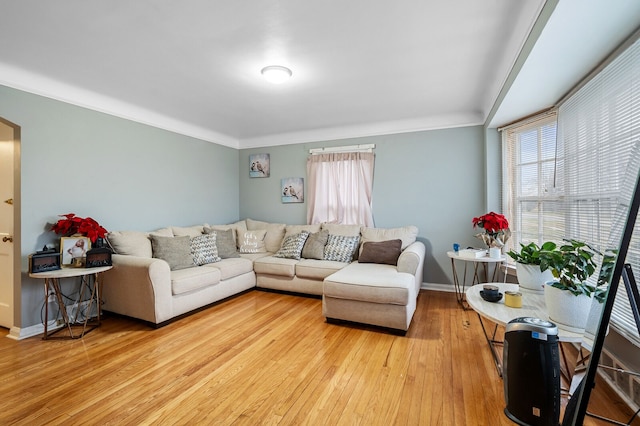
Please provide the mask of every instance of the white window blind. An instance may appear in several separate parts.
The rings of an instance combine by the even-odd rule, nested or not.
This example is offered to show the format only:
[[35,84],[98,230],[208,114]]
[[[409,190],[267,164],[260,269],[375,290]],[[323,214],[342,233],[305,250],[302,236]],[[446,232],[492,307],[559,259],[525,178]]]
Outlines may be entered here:
[[[505,209],[512,224],[514,235],[512,246],[518,248],[518,242],[556,240],[575,238],[587,242],[601,251],[618,247],[640,161],[640,41],[636,41],[559,106],[557,118],[557,129],[554,118],[550,117],[506,129],[503,133],[505,164]],[[610,324],[640,347],[640,338],[622,284],[617,296]],[[640,225],[637,225],[626,260],[640,276]],[[597,274],[592,277],[595,284]]]

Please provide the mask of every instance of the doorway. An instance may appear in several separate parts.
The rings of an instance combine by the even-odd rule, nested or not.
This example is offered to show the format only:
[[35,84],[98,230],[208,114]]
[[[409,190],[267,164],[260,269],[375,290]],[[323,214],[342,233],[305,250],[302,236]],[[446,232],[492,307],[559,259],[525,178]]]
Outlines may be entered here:
[[19,186],[20,182],[19,167],[19,144],[20,128],[14,124],[0,118],[0,327],[11,329],[19,324],[20,266],[20,249],[19,239],[16,231],[19,227]]

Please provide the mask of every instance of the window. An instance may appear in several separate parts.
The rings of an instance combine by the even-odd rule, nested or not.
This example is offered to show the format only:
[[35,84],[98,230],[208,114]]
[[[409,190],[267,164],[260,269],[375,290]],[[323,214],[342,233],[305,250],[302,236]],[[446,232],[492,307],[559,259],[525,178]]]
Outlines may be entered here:
[[346,224],[357,224],[372,227],[374,226],[371,204],[373,180],[374,156],[373,152],[337,152],[333,153],[323,153],[310,155],[307,161],[308,193],[308,207],[307,220],[309,224],[320,223],[324,222]]
[[[555,240],[574,238],[588,242],[602,252],[618,246],[640,162],[640,41],[636,41],[562,103],[555,112],[536,117],[527,122],[519,123],[503,130],[504,178],[504,210],[511,223],[513,235],[509,248],[519,248],[519,242]],[[640,338],[622,285],[616,299],[611,321],[612,326],[640,347]],[[626,260],[640,276],[640,224],[637,224]],[[595,282],[597,274],[592,277]]]

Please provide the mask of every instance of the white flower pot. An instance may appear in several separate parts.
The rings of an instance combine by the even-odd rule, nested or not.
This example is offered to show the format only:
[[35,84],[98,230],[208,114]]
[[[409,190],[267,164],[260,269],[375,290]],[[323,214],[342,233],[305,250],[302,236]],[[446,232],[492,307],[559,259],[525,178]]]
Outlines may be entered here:
[[584,332],[591,309],[592,301],[593,297],[582,295],[576,296],[568,291],[561,290],[551,286],[551,283],[547,283],[544,288],[545,300],[549,319],[557,325],[574,332]]
[[553,273],[548,268],[545,272],[540,271],[539,265],[533,265],[516,263],[516,270],[518,282],[521,288],[536,291],[543,291],[545,283],[553,280]]

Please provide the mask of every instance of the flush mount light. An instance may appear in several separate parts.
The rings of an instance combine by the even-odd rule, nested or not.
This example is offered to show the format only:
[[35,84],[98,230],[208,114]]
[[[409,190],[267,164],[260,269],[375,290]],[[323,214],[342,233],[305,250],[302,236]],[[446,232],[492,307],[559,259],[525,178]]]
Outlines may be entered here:
[[262,68],[261,72],[265,79],[271,83],[276,84],[280,84],[284,82],[289,79],[292,75],[292,71],[284,66],[273,65]]

